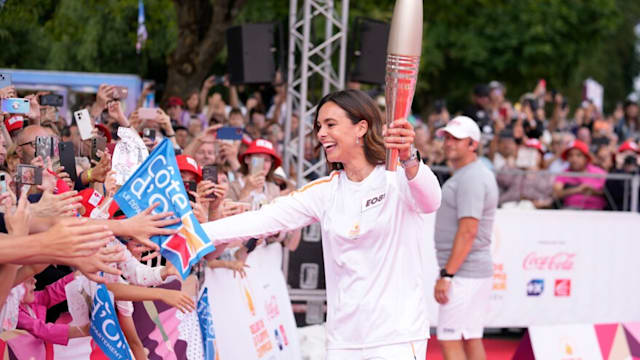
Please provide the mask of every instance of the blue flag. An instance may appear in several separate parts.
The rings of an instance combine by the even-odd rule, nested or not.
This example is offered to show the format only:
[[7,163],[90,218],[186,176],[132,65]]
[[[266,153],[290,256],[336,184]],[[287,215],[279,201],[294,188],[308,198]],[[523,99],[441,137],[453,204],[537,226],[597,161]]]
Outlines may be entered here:
[[215,360],[215,335],[212,317],[210,310],[208,296],[208,288],[205,288],[201,295],[197,305],[197,313],[199,320],[200,327],[202,335],[204,359],[209,360]]
[[114,307],[108,291],[104,284],[100,284],[93,298],[93,302],[91,314],[90,335],[107,357],[114,360],[131,359],[129,346],[122,331],[116,315]]
[[142,48],[148,37],[147,28],[146,30],[145,22],[144,5],[142,0],[139,0],[138,5],[138,26],[137,33],[136,52],[139,54]]
[[150,239],[160,246],[162,255],[170,261],[182,275],[183,279],[189,275],[191,266],[198,262],[201,257],[215,250],[215,248],[193,213],[180,173],[176,160],[172,143],[167,139],[160,143],[113,197],[127,217],[132,217],[156,203],[161,203],[158,207],[154,209],[154,214],[169,211],[181,219],[180,223],[168,227],[178,229],[178,233],[169,236],[163,235],[154,236]]

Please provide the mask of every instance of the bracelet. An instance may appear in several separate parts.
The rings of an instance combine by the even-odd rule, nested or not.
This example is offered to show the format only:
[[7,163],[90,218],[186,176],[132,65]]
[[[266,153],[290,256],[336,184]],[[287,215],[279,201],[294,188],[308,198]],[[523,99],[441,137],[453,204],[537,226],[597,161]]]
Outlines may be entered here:
[[92,176],[91,176],[93,168],[90,168],[87,172],[87,180],[88,182],[92,182]]
[[175,137],[175,132],[174,134],[168,135],[165,136],[169,138]]

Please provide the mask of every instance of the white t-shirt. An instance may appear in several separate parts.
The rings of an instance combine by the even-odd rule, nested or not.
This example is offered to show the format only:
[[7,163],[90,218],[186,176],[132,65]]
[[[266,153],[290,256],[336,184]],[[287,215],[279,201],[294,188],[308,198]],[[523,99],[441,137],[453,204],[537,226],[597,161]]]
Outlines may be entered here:
[[290,195],[278,198],[258,211],[249,212],[204,224],[204,229],[215,245],[299,228],[317,221],[321,223],[328,309],[327,324],[328,349],[362,348],[427,339],[429,332],[426,295],[423,272],[425,259],[419,242],[425,241],[420,214],[436,211],[441,201],[441,191],[436,177],[426,165],[421,164],[417,176],[409,182],[402,168],[395,172],[386,172],[383,166],[377,166],[367,178],[357,183],[349,180],[343,171],[335,171],[329,176],[310,183]]

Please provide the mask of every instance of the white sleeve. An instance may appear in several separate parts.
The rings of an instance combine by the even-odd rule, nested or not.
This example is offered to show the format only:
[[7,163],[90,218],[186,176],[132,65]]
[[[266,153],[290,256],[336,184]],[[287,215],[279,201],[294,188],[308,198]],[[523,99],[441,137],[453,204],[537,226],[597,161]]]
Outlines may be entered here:
[[440,206],[441,198],[442,194],[438,179],[428,166],[420,162],[418,171],[414,179],[408,180],[404,169],[400,170],[396,172],[401,191],[406,194],[405,199],[414,210],[421,213],[431,213],[437,210]]
[[307,185],[301,189],[289,195],[276,198],[273,202],[256,211],[251,211],[203,224],[202,227],[212,241],[214,246],[235,241],[272,235],[282,231],[291,231],[306,226],[319,220],[321,216],[325,195],[330,190],[329,181],[324,178]]
[[118,266],[129,283],[140,286],[156,286],[162,284],[163,282],[161,275],[163,267],[162,266],[156,267],[151,267],[143,264],[136,259],[125,246],[122,245],[125,255],[125,260],[119,263]]

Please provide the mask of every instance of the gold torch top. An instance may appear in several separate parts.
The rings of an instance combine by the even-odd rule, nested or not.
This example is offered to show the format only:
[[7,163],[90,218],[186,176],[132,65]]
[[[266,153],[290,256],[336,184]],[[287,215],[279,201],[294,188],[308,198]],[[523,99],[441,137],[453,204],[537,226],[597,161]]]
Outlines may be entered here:
[[420,56],[421,52],[423,21],[423,9],[422,0],[397,0],[395,4],[391,24],[387,52],[389,54],[411,56]]

